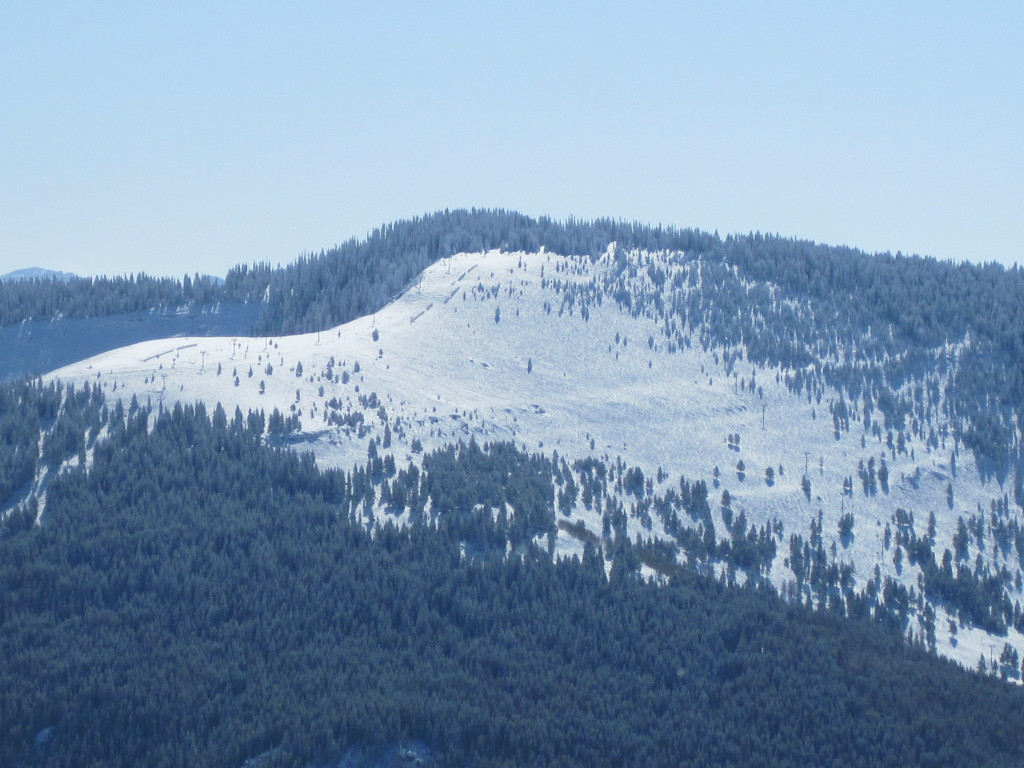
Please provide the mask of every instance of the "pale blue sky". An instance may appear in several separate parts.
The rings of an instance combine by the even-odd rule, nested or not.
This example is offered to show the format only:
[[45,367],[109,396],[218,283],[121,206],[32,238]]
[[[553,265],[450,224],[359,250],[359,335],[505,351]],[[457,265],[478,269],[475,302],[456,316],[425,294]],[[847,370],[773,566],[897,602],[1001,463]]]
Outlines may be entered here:
[[730,232],[758,230],[877,251],[900,251],[958,260],[1024,262],[1024,4],[764,2],[488,3],[33,2],[5,0],[0,15],[0,272],[36,265],[86,274],[220,274],[240,262],[286,263],[305,251],[318,251],[385,223],[447,207],[505,207],[533,215],[619,218]]

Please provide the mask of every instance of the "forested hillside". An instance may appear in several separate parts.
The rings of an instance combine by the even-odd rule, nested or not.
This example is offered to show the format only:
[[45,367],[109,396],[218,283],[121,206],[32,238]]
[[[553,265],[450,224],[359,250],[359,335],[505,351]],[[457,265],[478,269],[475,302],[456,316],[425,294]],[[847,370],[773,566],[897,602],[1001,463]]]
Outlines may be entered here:
[[207,304],[236,298],[225,293],[222,287],[208,277],[193,279],[187,276],[181,281],[171,278],[156,278],[141,273],[127,276],[90,278],[36,277],[15,281],[0,282],[0,328],[30,319],[85,318],[101,317],[167,307],[176,307],[192,303]]
[[[360,517],[377,475],[398,479],[383,461],[349,473],[318,470],[309,458],[262,446],[263,416],[177,406],[161,412],[100,406],[101,433],[86,462],[76,462],[50,485],[41,526],[26,509],[3,523],[0,544],[0,757],[5,765],[237,765],[261,755],[261,765],[321,765],[411,740],[423,741],[438,765],[642,765],[687,763],[729,765],[988,765],[1020,762],[1024,698],[1018,688],[971,674],[903,643],[901,632],[867,619],[845,619],[781,602],[766,583],[741,589],[682,568],[662,587],[636,578],[641,556],[623,539],[609,576],[599,551],[589,546],[581,559],[556,560],[530,542],[554,526],[552,463],[509,446],[468,446],[426,457],[406,491],[433,500],[426,515],[405,527],[364,528]],[[502,542],[519,541],[518,552],[507,556]]]
[[546,218],[536,220],[510,211],[446,211],[380,227],[362,241],[354,239],[316,255],[302,255],[282,268],[263,263],[235,267],[221,284],[208,277],[156,278],[143,274],[115,277],[65,279],[50,277],[0,283],[0,328],[29,319],[100,317],[162,307],[191,305],[207,306],[222,302],[265,302],[267,306],[253,332],[264,336],[321,330],[379,309],[404,288],[429,264],[458,252],[497,249],[534,251],[543,245],[560,253],[602,253],[609,242],[619,241],[628,246],[685,250],[704,247],[712,239],[702,233],[619,223],[608,220],[560,223]]

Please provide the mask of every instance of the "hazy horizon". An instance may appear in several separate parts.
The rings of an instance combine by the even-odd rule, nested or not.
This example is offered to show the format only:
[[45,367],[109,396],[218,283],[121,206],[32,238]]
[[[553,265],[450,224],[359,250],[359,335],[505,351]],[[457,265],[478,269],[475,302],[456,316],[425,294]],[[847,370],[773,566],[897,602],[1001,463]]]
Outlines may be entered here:
[[1024,7],[1004,1],[967,14],[954,4],[861,4],[849,10],[787,2],[765,7],[742,4],[527,4],[493,8],[459,1],[423,8],[393,2],[364,7],[315,2],[298,9],[261,4],[158,6],[8,4],[0,10],[0,59],[9,75],[0,84],[7,119],[0,122],[1,203],[0,274],[29,267],[90,274],[222,275],[237,263],[282,263],[366,234],[382,224],[447,208],[507,208],[532,216],[622,219],[729,233],[757,231],[876,252],[918,254],[945,260],[1014,264],[1024,237],[1024,106],[1018,98],[1024,75],[1017,37],[1024,24]]

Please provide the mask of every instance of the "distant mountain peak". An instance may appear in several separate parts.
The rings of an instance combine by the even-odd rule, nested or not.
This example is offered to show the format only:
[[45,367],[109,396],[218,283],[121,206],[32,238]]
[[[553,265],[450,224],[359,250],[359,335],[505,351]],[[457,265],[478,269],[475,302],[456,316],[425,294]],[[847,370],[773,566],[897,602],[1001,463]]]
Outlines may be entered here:
[[9,272],[0,276],[0,281],[13,281],[37,279],[54,279],[64,281],[69,281],[79,278],[76,274],[72,273],[52,270],[36,267],[30,267]]

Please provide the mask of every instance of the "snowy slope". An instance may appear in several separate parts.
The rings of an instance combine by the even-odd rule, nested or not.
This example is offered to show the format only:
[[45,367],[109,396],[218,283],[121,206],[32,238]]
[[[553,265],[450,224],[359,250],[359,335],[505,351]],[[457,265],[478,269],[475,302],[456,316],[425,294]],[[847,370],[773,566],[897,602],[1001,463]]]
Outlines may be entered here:
[[[924,536],[929,512],[936,513],[935,552],[950,548],[958,517],[986,509],[1004,492],[994,481],[982,483],[969,452],[958,454],[956,480],[949,465],[952,443],[933,449],[918,441],[897,454],[857,422],[836,436],[828,409],[829,391],[821,401],[789,392],[780,372],[739,361],[729,373],[717,352],[694,345],[677,350],[656,320],[626,313],[610,300],[583,306],[565,301],[564,284],[592,285],[616,265],[613,252],[597,261],[554,254],[492,253],[457,255],[431,266],[415,285],[382,311],[322,333],[272,338],[174,338],[131,345],[58,370],[49,375],[67,382],[101,381],[108,396],[169,405],[175,401],[219,403],[230,413],[237,407],[299,416],[302,430],[283,439],[314,452],[322,467],[364,465],[371,438],[392,440],[382,453],[393,453],[399,465],[418,460],[414,440],[428,450],[459,440],[512,440],[531,451],[556,452],[570,462],[587,455],[642,468],[647,478],[668,474],[653,490],[678,488],[680,477],[708,482],[717,536],[728,537],[717,503],[724,489],[732,496],[732,508],[758,526],[774,522],[781,527],[771,578],[781,587],[795,578],[786,563],[792,532],[808,538],[811,522],[821,512],[823,537],[838,562],[853,564],[855,583],[861,588],[876,570],[920,592],[918,569],[905,562],[898,568],[884,542],[884,530],[899,507],[913,513],[917,536]],[[953,637],[941,606],[936,623],[939,652],[971,667],[1007,642],[1024,651],[1024,639],[1012,629],[1006,638],[962,626]],[[886,458],[890,491],[865,496],[858,481],[858,462]],[[600,536],[602,518],[578,502],[571,519]],[[657,518],[649,528],[631,517],[629,536],[665,536]],[[851,511],[855,517],[853,541],[839,541],[838,518]],[[582,552],[581,541],[562,530],[556,546],[561,553]],[[974,545],[969,556],[998,560],[998,552]],[[663,254],[630,254],[633,259],[673,261]],[[853,477],[853,496],[843,494],[843,479]],[[808,500],[800,484],[805,472],[812,486]],[[955,490],[952,510],[945,493],[951,481]],[[764,477],[770,466],[775,474],[772,485]]]

